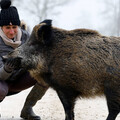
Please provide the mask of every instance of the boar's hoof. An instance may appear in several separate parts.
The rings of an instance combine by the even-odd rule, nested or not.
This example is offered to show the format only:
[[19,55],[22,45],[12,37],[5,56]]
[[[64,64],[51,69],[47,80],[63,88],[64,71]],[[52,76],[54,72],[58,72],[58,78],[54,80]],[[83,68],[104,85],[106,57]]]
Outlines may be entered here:
[[28,116],[28,120],[41,120],[39,116]]
[[38,115],[34,116],[29,115],[27,116],[20,116],[24,119],[31,120],[41,120],[40,116],[36,116]]
[[24,108],[23,108],[20,116],[21,118],[29,120],[41,120],[40,116],[38,116],[33,112],[32,108],[27,107],[29,108],[26,107]]

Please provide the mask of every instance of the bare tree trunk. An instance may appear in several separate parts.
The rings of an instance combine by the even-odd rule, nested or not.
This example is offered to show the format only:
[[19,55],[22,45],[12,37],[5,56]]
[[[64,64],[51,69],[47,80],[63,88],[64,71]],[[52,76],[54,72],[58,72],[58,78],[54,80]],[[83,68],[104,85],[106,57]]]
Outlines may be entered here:
[[[22,0],[18,1],[12,0],[14,4],[15,2],[17,6],[18,4],[18,7],[20,7],[24,9],[32,15],[36,15],[38,17],[39,21],[43,21],[42,20],[47,18],[49,14],[50,15],[54,15],[52,11],[54,11],[54,13],[59,11],[55,11],[53,10],[59,6],[61,6],[70,2],[71,1],[73,0],[24,0],[26,1]],[[27,4],[22,4],[25,3],[30,3],[29,5]]]
[[[104,2],[106,6],[105,12],[104,15],[108,17],[107,21],[108,21],[107,26],[105,26],[105,29],[108,31],[110,31],[108,32],[112,34],[110,35],[113,35],[120,36],[120,0],[115,0],[111,1],[109,0],[105,0]],[[107,28],[109,29],[106,29]]]

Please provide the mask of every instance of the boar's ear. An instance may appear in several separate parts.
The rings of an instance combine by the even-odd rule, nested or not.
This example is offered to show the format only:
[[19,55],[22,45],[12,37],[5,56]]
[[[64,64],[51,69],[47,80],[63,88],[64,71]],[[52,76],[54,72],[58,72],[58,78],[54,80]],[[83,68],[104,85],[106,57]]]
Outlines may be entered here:
[[42,23],[46,23],[47,25],[51,25],[52,21],[53,20],[47,19],[39,23],[41,24]]
[[38,36],[41,37],[42,37],[42,41],[44,45],[49,46],[52,44],[52,29],[51,24],[52,20],[45,20],[39,24],[41,24],[41,25],[39,29],[38,30]]

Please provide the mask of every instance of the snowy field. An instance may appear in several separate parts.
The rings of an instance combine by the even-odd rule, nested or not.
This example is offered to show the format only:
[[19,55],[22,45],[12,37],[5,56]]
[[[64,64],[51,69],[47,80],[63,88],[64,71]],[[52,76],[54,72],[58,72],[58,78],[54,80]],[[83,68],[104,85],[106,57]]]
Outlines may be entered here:
[[[75,120],[105,120],[107,116],[108,113],[107,108],[106,102],[104,97],[99,98],[98,96],[97,98],[93,99],[78,99],[76,103],[75,110]],[[34,110],[36,113],[36,114],[40,115],[42,120],[64,120],[64,111],[61,103],[55,91],[51,89],[49,89],[46,93],[44,97],[39,101],[38,102],[34,108]],[[31,89],[31,88],[29,89],[24,91],[18,94],[8,97],[7,96],[1,104],[0,102],[0,120],[24,120],[19,117],[20,115],[21,110],[23,106],[25,99],[27,95]],[[119,115],[116,120],[120,120],[120,115]]]

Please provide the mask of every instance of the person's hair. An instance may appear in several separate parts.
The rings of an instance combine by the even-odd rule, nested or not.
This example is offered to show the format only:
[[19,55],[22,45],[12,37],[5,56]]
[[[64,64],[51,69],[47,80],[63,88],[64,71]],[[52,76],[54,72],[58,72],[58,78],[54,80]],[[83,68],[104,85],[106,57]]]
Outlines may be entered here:
[[27,26],[25,22],[22,20],[21,19],[21,24],[20,25],[21,29],[26,30],[27,30]]
[[15,6],[11,6],[11,1],[9,0],[1,0],[0,4],[1,8],[0,17],[0,26],[9,25],[16,25],[20,26],[20,21],[18,12],[16,7]]

